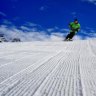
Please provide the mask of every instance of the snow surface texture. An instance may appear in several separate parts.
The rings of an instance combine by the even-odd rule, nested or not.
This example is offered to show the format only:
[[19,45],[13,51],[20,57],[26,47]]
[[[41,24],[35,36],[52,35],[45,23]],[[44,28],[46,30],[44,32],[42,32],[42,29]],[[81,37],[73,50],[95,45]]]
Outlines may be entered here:
[[79,41],[59,42],[39,42],[11,43],[1,43],[0,46],[0,96],[96,96],[96,40],[87,40],[83,41],[81,40],[77,40]]

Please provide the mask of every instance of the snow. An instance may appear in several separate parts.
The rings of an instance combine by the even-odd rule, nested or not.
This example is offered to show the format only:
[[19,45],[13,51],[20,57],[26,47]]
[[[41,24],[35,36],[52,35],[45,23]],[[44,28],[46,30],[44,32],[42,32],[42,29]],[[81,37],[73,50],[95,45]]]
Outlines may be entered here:
[[65,42],[61,41],[53,42],[47,42],[49,41],[43,42],[38,41],[30,42],[8,43],[0,43],[0,96],[96,96],[96,41],[95,39],[93,40],[81,40]]

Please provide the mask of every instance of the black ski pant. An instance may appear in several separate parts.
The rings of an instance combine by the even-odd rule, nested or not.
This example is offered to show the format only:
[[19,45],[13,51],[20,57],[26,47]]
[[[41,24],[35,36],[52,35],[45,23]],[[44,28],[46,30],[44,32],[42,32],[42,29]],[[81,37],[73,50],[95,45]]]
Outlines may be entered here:
[[75,36],[75,32],[70,32],[66,37],[67,40],[68,38],[71,39]]

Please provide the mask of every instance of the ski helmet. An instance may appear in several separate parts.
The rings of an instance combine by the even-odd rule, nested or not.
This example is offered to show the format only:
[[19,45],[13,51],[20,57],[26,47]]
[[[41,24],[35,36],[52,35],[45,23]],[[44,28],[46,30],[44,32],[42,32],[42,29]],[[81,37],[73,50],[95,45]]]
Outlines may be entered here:
[[74,21],[78,21],[78,19],[74,19]]

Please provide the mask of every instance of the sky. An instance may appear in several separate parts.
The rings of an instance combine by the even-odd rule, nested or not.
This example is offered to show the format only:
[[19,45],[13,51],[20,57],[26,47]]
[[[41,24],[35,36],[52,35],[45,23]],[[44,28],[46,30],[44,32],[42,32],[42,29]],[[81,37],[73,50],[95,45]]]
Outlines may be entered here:
[[[39,33],[39,37],[43,35],[42,34],[45,36],[44,38],[50,37],[48,36],[51,35],[55,34],[55,36],[61,36],[62,38],[67,34],[69,30],[68,25],[70,22],[74,22],[73,21],[76,17],[81,25],[81,30],[78,34],[78,36],[82,36],[79,38],[84,38],[95,37],[96,35],[96,29],[95,25],[96,21],[96,0],[0,0],[0,32],[4,33],[8,35],[9,34],[13,36],[13,34],[14,33],[17,34],[18,32],[20,33],[27,34],[27,35],[32,33],[32,36],[29,38],[33,38],[37,34],[35,33]],[[14,30],[15,30],[14,32],[12,31]],[[13,33],[12,34],[11,31],[13,32]],[[3,31],[8,31],[6,32]],[[16,36],[15,34],[14,36]]]

